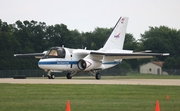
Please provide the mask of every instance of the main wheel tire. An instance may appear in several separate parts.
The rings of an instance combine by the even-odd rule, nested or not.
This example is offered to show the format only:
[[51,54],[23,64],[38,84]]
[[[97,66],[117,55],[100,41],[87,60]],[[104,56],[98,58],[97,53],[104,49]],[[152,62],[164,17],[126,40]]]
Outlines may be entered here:
[[68,78],[66,79],[72,79],[71,73],[67,73],[66,77]]
[[95,76],[98,81],[99,79],[100,81],[101,77],[100,73],[96,73],[96,74]]
[[51,76],[48,76],[48,79],[51,79]]

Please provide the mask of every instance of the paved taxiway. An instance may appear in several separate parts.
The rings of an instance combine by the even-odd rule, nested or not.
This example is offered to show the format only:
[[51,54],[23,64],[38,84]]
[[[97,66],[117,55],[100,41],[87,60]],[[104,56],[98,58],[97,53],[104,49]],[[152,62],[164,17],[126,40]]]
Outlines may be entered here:
[[19,84],[120,84],[137,85],[161,85],[176,86],[180,86],[180,80],[178,79],[110,79],[102,80],[104,79],[98,80],[81,79],[73,79],[69,80],[65,79],[21,79],[5,78],[6,79],[2,78],[1,78],[0,81],[0,83],[4,83]]

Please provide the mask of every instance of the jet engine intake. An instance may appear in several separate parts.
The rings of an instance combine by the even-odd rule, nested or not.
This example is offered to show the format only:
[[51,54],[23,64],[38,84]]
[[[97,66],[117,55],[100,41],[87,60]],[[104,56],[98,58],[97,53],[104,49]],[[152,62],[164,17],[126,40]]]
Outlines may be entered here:
[[89,71],[90,70],[97,69],[99,66],[100,68],[101,62],[95,61],[91,59],[82,59],[80,60],[79,60],[77,65],[80,70]]

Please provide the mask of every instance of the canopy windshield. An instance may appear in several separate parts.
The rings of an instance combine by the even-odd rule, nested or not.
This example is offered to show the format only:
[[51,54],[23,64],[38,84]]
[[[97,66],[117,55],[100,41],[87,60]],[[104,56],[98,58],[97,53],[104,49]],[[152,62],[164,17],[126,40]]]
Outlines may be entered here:
[[43,58],[43,59],[48,58],[65,58],[66,53],[64,48],[60,47],[54,47],[49,50],[47,52]]

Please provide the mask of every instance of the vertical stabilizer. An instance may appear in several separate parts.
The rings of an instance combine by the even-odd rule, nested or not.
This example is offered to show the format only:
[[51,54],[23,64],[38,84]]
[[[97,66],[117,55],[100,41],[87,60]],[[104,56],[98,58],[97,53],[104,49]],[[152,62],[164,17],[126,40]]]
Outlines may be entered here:
[[110,36],[106,42],[102,49],[117,49],[122,50],[123,48],[125,36],[127,25],[128,21],[128,17],[120,17],[120,18],[116,24]]

